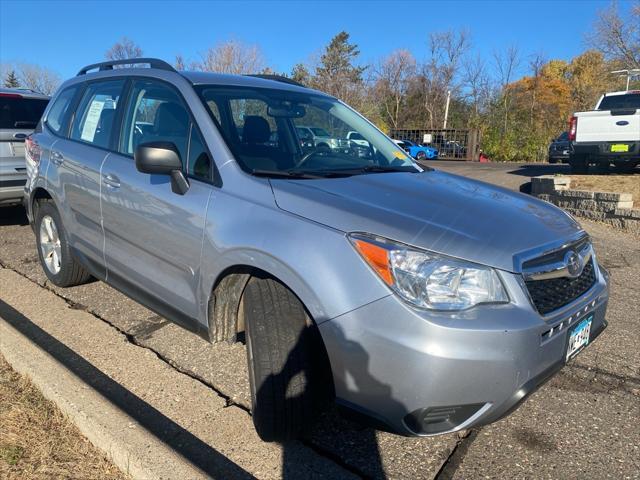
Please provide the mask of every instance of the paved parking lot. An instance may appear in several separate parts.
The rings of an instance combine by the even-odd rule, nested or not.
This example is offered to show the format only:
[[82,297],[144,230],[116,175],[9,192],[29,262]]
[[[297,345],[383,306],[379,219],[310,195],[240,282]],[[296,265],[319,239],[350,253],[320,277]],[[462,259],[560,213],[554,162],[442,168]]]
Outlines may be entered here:
[[[454,435],[417,439],[404,438],[364,428],[341,418],[334,412],[329,412],[309,438],[288,447],[295,455],[277,457],[280,464],[263,469],[259,476],[277,477],[291,471],[287,462],[316,465],[305,472],[309,477],[423,478],[640,478],[640,341],[640,243],[637,238],[591,222],[583,224],[593,237],[601,263],[611,271],[612,291],[608,318],[611,325],[596,342],[567,366],[511,416],[495,424],[473,432],[463,440]],[[212,345],[164,320],[99,281],[65,290],[49,285],[37,261],[34,238],[20,209],[1,209],[0,214],[0,264],[64,298],[77,308],[91,313],[97,325],[107,323],[117,329],[123,340],[135,347],[151,351],[191,382],[222,398],[234,415],[245,416],[239,427],[247,425],[249,398],[244,347],[240,345]],[[541,168],[551,171],[564,170],[565,166],[530,167],[524,166],[435,162],[434,166],[500,184],[516,190]],[[120,361],[120,369],[136,369],[123,357]],[[229,443],[237,441],[229,429]],[[323,472],[321,465],[336,466]],[[185,405],[197,399],[184,398]]]

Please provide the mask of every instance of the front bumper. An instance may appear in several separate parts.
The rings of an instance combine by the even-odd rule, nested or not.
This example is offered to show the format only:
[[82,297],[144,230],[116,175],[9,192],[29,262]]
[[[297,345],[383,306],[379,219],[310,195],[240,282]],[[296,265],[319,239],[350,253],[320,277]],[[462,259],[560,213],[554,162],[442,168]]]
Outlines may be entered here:
[[[324,323],[319,326],[331,363],[338,404],[372,420],[375,425],[403,435],[421,436],[451,432],[495,421],[510,413],[532,392],[564,365],[567,342],[567,331],[588,313],[594,313],[591,340],[606,327],[605,315],[608,298],[607,276],[599,269],[596,283],[588,292],[568,305],[542,318],[533,308],[521,287],[522,294],[514,289],[519,283],[516,275],[506,275],[510,293],[516,292],[509,305],[485,305],[454,314],[422,311],[406,305],[395,296],[391,295]],[[435,413],[436,417],[449,411],[447,420],[423,429],[420,420]]]

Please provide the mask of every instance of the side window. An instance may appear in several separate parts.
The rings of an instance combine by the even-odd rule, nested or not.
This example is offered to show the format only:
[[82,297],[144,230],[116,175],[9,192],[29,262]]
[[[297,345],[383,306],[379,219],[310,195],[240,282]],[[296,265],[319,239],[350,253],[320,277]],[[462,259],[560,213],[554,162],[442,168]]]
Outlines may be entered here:
[[126,111],[120,149],[122,153],[132,155],[139,144],[157,141],[171,142],[175,145],[183,162],[187,160],[187,152],[191,123],[189,114],[182,100],[174,89],[160,82],[152,80],[136,80],[133,84],[132,92]]
[[95,145],[104,148],[108,148],[116,112],[125,82],[123,79],[89,83],[76,111],[70,138]]
[[189,143],[188,166],[188,174],[196,178],[207,181],[212,181],[212,162],[202,139],[195,125],[192,125]]
[[74,86],[62,91],[55,100],[47,116],[46,123],[49,128],[54,132],[58,134],[63,134],[63,129],[67,115],[73,99],[78,89],[78,86]]

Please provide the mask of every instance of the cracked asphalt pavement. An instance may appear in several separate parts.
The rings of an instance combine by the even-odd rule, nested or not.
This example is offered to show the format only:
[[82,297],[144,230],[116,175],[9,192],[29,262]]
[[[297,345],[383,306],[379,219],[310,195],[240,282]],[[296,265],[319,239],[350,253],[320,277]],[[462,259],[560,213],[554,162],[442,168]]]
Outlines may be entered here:
[[[640,322],[640,239],[593,222],[582,221],[583,226],[593,237],[599,260],[611,273],[611,297],[608,313],[609,327],[595,342],[531,397],[512,415],[492,425],[473,431],[464,439],[455,434],[428,438],[405,438],[365,428],[342,418],[333,411],[328,412],[308,438],[300,442],[299,461],[305,462],[305,451],[321,455],[340,466],[345,475],[372,478],[640,478]],[[243,345],[209,344],[198,337],[170,323],[99,281],[68,289],[60,289],[48,283],[38,263],[33,234],[20,208],[1,208],[0,213],[0,264],[53,291],[77,308],[85,310],[119,330],[127,341],[142,348],[149,349],[178,371],[213,390],[230,405],[236,405],[249,415],[249,393],[246,371],[246,358]],[[476,176],[517,190],[528,178],[523,174],[514,179],[513,168],[483,166]],[[474,177],[474,165],[437,162],[438,167]],[[127,364],[123,358],[123,368],[136,368]]]

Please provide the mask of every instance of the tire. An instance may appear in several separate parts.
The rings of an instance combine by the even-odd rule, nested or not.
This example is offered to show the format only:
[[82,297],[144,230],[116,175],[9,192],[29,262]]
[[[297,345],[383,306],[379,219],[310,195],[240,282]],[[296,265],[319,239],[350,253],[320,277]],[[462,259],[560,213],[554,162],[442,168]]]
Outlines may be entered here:
[[550,157],[548,160],[548,163],[551,164],[557,164],[558,162],[558,158],[554,157]]
[[588,174],[589,169],[589,165],[586,157],[582,156],[572,156],[569,160],[570,167],[571,173],[578,174]]
[[48,279],[54,284],[60,287],[69,287],[79,285],[87,282],[92,277],[71,254],[66,236],[59,213],[52,201],[46,200],[40,202],[36,212],[35,229],[37,249],[40,263]]
[[252,417],[257,433],[263,441],[287,441],[298,437],[310,429],[328,396],[327,382],[322,380],[325,355],[317,329],[312,323],[299,299],[281,283],[273,279],[252,277],[243,293],[243,306],[245,321],[248,367],[252,404]]
[[633,173],[635,169],[638,164],[633,162],[618,162],[613,164],[614,168],[617,173]]
[[426,160],[427,156],[425,152],[423,151],[418,151],[416,155],[416,159],[422,161]]

